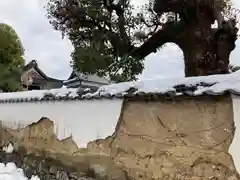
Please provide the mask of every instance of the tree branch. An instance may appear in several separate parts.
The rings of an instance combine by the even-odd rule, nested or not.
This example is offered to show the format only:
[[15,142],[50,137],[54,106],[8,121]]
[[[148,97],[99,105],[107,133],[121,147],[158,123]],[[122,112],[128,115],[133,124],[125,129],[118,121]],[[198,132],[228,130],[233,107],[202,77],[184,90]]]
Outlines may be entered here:
[[144,58],[153,52],[155,53],[157,50],[159,48],[166,43],[172,43],[170,42],[177,44],[180,48],[181,46],[180,42],[181,42],[180,38],[182,37],[181,35],[183,31],[182,32],[182,27],[181,23],[178,23],[174,22],[172,23],[168,23],[163,26],[162,29],[159,30],[154,34],[144,43],[139,47],[134,50],[132,54],[135,57],[142,59]]

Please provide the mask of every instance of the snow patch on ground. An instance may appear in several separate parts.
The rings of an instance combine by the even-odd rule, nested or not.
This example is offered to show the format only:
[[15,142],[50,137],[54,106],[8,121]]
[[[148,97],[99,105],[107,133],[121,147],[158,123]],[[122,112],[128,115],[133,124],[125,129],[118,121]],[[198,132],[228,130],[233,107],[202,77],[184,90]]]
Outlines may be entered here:
[[[27,176],[26,178],[23,171],[21,168],[17,168],[15,164],[16,163],[7,163],[6,165],[2,163],[0,163],[0,180],[28,180]],[[32,176],[30,180],[39,180],[41,179],[37,177],[39,176]]]
[[3,151],[7,153],[12,153],[14,149],[13,145],[11,144],[13,143],[9,143],[8,146],[4,147],[3,146]]

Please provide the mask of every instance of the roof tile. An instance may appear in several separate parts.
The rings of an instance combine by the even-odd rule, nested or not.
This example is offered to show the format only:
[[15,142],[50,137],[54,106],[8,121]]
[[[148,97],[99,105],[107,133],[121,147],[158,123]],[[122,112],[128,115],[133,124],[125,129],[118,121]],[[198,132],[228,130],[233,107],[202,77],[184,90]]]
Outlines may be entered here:
[[14,103],[44,101],[57,101],[76,100],[89,99],[87,100],[96,99],[105,99],[120,98],[129,97],[127,98],[136,97],[145,97],[151,99],[158,99],[161,95],[171,99],[175,96],[179,96],[183,95],[192,96],[209,95],[214,96],[221,95],[227,92],[234,93],[232,94],[240,95],[240,71],[232,74],[226,75],[219,75],[200,77],[183,78],[173,79],[163,79],[141,80],[132,82],[128,82],[103,86],[99,88],[98,92],[92,92],[87,89],[84,90],[75,88],[69,88],[63,87],[59,89],[31,91],[26,92],[4,93],[0,93],[0,103]]

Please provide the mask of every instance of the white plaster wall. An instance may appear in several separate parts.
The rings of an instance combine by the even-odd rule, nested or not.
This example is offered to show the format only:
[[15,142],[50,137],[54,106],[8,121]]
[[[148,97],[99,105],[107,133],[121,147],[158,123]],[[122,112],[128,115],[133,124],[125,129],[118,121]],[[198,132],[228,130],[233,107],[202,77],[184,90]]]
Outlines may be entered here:
[[6,126],[13,128],[18,128],[20,123],[23,128],[33,122],[37,122],[41,117],[46,117],[54,122],[55,132],[59,139],[63,139],[70,136],[72,134],[74,140],[78,145],[80,147],[85,147],[89,141],[95,140],[101,138],[105,138],[112,135],[114,131],[119,117],[121,112],[122,103],[122,99],[114,99],[110,100],[88,100],[68,101],[46,102],[39,102],[17,103],[6,103],[0,104],[0,118]]
[[238,96],[232,95],[233,108],[234,118],[235,128],[236,126],[234,137],[231,145],[229,149],[229,153],[232,155],[234,162],[236,168],[239,173],[240,171],[240,97]]

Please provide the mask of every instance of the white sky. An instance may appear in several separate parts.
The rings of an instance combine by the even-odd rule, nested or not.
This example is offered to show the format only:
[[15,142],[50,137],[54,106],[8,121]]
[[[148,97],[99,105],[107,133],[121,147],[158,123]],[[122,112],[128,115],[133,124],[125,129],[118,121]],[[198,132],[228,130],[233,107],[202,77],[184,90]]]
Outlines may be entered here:
[[[71,72],[71,68],[69,67],[70,55],[73,49],[70,42],[66,39],[61,39],[61,33],[53,30],[46,17],[46,11],[43,6],[46,1],[42,0],[0,0],[0,22],[9,24],[15,29],[22,41],[25,50],[26,62],[36,58],[41,69],[49,76],[62,79],[66,79]],[[184,68],[182,51],[175,45],[168,45],[160,51],[154,54],[150,54],[146,59],[145,64],[145,69],[141,77],[143,78],[166,77],[175,77],[184,76]],[[236,49],[233,52],[230,59],[233,64],[240,65],[240,40],[238,40]],[[141,4],[147,1],[145,0],[132,0],[134,4]],[[234,0],[235,7],[240,9],[240,1]]]

